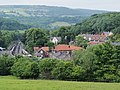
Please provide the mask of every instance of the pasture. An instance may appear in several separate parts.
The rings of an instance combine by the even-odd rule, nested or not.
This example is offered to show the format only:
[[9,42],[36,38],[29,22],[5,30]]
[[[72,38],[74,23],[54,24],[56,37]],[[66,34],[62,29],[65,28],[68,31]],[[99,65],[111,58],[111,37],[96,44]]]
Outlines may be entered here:
[[103,83],[87,82],[79,82],[65,81],[49,80],[22,80],[15,78],[17,77],[9,76],[0,76],[0,90],[120,90],[120,84],[118,83]]

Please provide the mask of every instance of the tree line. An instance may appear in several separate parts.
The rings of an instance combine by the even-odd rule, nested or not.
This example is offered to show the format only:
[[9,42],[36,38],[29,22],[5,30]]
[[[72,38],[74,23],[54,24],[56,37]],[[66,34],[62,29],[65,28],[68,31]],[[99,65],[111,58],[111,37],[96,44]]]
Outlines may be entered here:
[[37,58],[33,57],[29,58],[29,57],[16,56],[16,57],[5,56],[5,55],[0,57],[0,75],[13,75],[19,78],[24,79],[50,79],[61,80],[80,81],[84,81],[109,82],[120,82],[120,46],[114,46],[108,43],[106,43],[104,44],[91,46],[86,49],[83,49],[79,51],[75,51],[73,54],[73,56],[72,60],[68,61],[63,60],[51,59],[50,58],[46,59],[38,60]]
[[11,31],[3,30],[5,31],[0,31],[0,47],[2,47],[7,48],[12,42],[17,40],[21,38],[21,33],[18,32],[20,31]]
[[[93,15],[89,18],[88,18],[80,23],[76,24],[76,25],[64,27],[60,27],[59,29],[55,30],[47,31],[49,30],[39,29],[32,29],[26,30],[24,34],[21,36],[23,37],[22,40],[26,46],[26,48],[30,51],[32,51],[32,47],[34,46],[38,46],[38,44],[41,46],[48,46],[49,42],[51,44],[49,41],[49,38],[54,36],[61,37],[62,39],[60,43],[69,44],[70,41],[75,41],[77,40],[77,44],[75,44],[79,46],[83,46],[86,47],[86,41],[79,37],[75,37],[78,36],[80,34],[84,33],[84,34],[88,33],[97,34],[102,33],[104,31],[111,31],[115,34],[113,35],[115,36],[111,37],[111,41],[119,42],[120,35],[119,24],[120,26],[119,18],[120,14],[119,12],[115,12],[113,13],[97,14]],[[7,37],[11,37],[12,35],[8,34],[10,35],[7,34],[9,36],[5,37],[6,38],[8,39],[5,40],[3,38],[4,36],[4,34],[1,38],[0,36],[0,42],[3,43],[3,40],[5,41],[10,41]],[[2,23],[4,20],[3,18],[3,20],[1,19]],[[4,44],[0,44],[3,46],[5,46]],[[83,41],[85,42],[82,42],[81,41],[81,39]],[[82,44],[80,45],[80,43],[81,42]],[[4,21],[7,22],[7,20]],[[8,20],[9,22],[11,21],[9,20]],[[16,26],[17,28],[19,27],[17,26]],[[5,44],[8,45],[8,44],[9,43]],[[13,22],[12,20],[11,22]],[[14,25],[16,25],[15,23]],[[12,27],[14,27],[13,25]],[[80,41],[79,43],[78,41]],[[6,34],[5,35],[6,36]]]
[[18,22],[14,20],[4,18],[0,18],[0,30],[13,30],[11,31],[16,30],[23,30],[27,29],[31,27],[30,25],[25,25]]

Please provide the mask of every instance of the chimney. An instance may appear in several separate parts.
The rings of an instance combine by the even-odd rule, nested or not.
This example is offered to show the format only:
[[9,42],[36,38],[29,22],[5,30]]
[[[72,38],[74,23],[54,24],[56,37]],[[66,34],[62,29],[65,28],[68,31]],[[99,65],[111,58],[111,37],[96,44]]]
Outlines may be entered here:
[[68,47],[70,48],[70,44]]

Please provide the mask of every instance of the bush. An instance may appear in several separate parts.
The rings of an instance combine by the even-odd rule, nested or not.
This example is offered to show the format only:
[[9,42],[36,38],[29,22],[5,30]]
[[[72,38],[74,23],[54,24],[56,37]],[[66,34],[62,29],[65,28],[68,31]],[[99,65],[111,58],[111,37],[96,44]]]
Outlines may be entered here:
[[52,74],[55,79],[64,80],[70,80],[71,78],[72,69],[73,65],[70,61],[61,61],[56,64],[56,68],[53,69]]
[[15,59],[15,58],[7,56],[1,56],[0,59],[0,75],[11,75],[10,71],[12,66],[13,66]]
[[55,67],[57,63],[58,61],[59,63],[59,60],[53,59],[43,59],[43,60],[39,62],[39,66],[40,74],[40,78],[45,79],[52,79],[53,78],[51,73],[52,71]]
[[16,62],[14,64],[11,69],[11,71],[13,75],[18,77],[22,79],[34,79],[38,78],[39,74],[39,70],[38,63],[34,61],[33,61],[29,58],[18,58],[20,59]]
[[75,81],[84,81],[85,80],[85,76],[84,73],[85,75],[85,70],[80,66],[73,66],[72,68],[71,79]]

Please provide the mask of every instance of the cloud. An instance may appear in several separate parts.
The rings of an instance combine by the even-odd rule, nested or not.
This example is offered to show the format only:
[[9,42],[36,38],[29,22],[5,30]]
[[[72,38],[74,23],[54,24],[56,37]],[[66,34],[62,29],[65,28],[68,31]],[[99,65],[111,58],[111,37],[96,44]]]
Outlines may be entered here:
[[19,5],[23,4],[21,5],[27,5],[25,4],[30,5],[48,5],[53,6],[51,5],[57,6],[61,6],[75,8],[84,8],[97,9],[112,10],[119,10],[120,12],[120,0],[0,0],[0,4],[3,5],[17,5],[15,4]]

